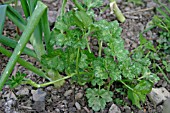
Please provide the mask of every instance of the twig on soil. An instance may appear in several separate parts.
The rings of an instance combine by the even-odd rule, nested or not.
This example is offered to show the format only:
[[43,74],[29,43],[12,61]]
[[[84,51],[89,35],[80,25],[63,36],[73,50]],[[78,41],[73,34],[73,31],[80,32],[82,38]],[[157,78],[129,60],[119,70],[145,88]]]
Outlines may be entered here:
[[21,106],[19,105],[20,108],[25,109],[32,110],[32,107],[26,106]]
[[142,12],[152,10],[156,7],[151,7],[149,8],[142,9],[135,11],[125,12],[122,14],[129,14]]

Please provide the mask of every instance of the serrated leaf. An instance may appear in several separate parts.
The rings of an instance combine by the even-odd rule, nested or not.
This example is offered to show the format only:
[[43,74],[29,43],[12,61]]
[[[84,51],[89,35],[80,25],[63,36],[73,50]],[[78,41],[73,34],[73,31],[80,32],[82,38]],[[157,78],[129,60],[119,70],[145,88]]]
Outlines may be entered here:
[[108,77],[108,74],[106,70],[105,69],[104,65],[103,60],[102,58],[100,58],[96,59],[94,62],[93,60],[94,73],[96,78],[105,79],[109,78]]
[[108,90],[101,89],[99,93],[99,94],[102,98],[103,99],[107,102],[113,101],[112,100],[112,98],[111,98],[113,95],[114,94],[110,91],[106,91]]
[[93,78],[93,80],[91,82],[92,85],[95,86],[97,85],[100,86],[104,85],[105,82],[101,79],[99,78]]
[[83,0],[83,2],[87,7],[88,10],[92,8],[96,8],[102,6],[103,5],[103,1],[101,0]]
[[140,104],[140,100],[137,94],[130,90],[128,90],[128,97],[132,102],[132,104],[138,106],[136,107],[141,108]]
[[10,86],[9,87],[12,89],[15,88],[19,85],[20,85],[26,75],[26,74],[18,72],[17,72],[15,76],[11,76],[13,77],[7,81],[6,84]]
[[82,22],[84,27],[87,28],[91,25],[93,21],[92,20],[88,14],[87,16],[87,13],[83,11],[77,11],[76,10],[75,15],[80,22]]
[[140,81],[133,89],[135,91],[133,91],[129,89],[128,92],[128,97],[132,102],[132,104],[137,106],[137,107],[141,108],[140,103],[140,101],[145,102],[146,96],[151,90],[153,85],[150,81],[144,80]]
[[144,80],[141,81],[136,85],[134,89],[139,92],[145,95],[149,93],[151,90],[153,85],[150,81]]
[[106,102],[108,102],[112,101],[112,98],[111,98],[113,95],[113,93],[104,89],[98,90],[100,89],[93,88],[95,89],[88,88],[86,91],[86,96],[88,99],[88,103],[90,107],[93,107],[91,108],[95,111],[99,111],[100,109],[104,109],[106,105]]

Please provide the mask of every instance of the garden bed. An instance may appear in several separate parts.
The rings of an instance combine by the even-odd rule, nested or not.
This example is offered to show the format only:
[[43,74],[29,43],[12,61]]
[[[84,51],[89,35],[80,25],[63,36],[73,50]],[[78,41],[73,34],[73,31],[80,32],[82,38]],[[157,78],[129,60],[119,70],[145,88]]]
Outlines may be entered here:
[[[57,89],[52,86],[53,85],[43,88],[36,89],[28,85],[23,85],[16,88],[11,91],[8,86],[5,86],[2,92],[0,92],[0,113],[37,113],[35,112],[42,113],[94,113],[94,111],[88,105],[87,99],[85,95],[86,90],[89,86],[89,84],[83,86],[73,83],[69,78],[61,88]],[[139,39],[139,34],[144,31],[149,24],[153,17],[156,13],[155,9],[158,5],[152,0],[144,0],[143,5],[134,5],[133,3],[125,2],[121,0],[118,0],[118,5],[122,11],[126,18],[126,20],[124,23],[120,23],[120,27],[122,28],[122,32],[121,36],[125,42],[125,48],[130,51],[134,50],[140,44]],[[107,104],[104,110],[101,110],[95,113],[108,113],[112,106],[114,102],[115,105],[119,107],[122,113],[162,113],[163,109],[163,102],[155,106],[153,102],[151,102],[147,96],[145,104],[141,104],[141,109],[138,108],[132,105],[131,101],[129,101],[127,97],[120,93],[124,89],[121,89],[122,85],[118,83],[113,83],[110,90],[114,92],[113,101],[108,103]],[[49,0],[44,0],[44,2],[49,8],[49,18],[51,22],[51,26],[54,26],[54,18],[59,14],[58,10],[61,5],[61,1]],[[39,77],[17,64],[14,69],[13,74],[15,74],[18,70],[22,72],[27,74],[27,77],[37,82],[37,83],[41,83],[46,80]],[[165,79],[162,73],[158,73],[160,80],[154,86],[154,88],[158,88],[163,87],[170,93],[170,85]],[[142,35],[147,39],[153,42],[159,37],[158,35],[159,29],[155,28]],[[4,35],[14,37],[15,35],[15,27],[12,23],[7,21],[5,25]],[[108,7],[97,19],[99,20],[103,18],[109,21],[117,20],[114,14],[110,14],[110,10]],[[0,72],[2,73],[9,59],[0,53]],[[98,48],[97,44],[98,44],[97,40],[91,38],[90,43],[92,51],[97,54]],[[26,55],[21,55],[21,57],[39,67],[39,65],[34,58],[31,58]],[[109,2],[106,0],[103,7],[94,9],[95,13],[99,15],[101,9],[108,6]],[[70,3],[66,6],[68,10],[72,7],[72,3]],[[170,78],[170,74],[168,72],[166,77]],[[115,88],[119,88],[120,92],[115,90]],[[166,4],[166,0],[162,1]]]

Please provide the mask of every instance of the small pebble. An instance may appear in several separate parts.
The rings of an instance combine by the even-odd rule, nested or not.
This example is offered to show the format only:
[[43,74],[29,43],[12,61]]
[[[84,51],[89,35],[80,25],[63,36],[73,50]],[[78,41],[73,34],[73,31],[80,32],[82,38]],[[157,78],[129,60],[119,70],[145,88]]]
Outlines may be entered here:
[[46,92],[45,92],[40,89],[36,89],[38,90],[31,90],[31,92],[33,96],[33,100],[36,101],[45,101]]
[[77,102],[76,101],[75,105],[77,109],[77,110],[81,110],[81,105]]
[[21,96],[25,95],[29,95],[29,92],[28,87],[27,89],[26,87],[21,89],[15,94],[17,95],[21,95]]
[[167,82],[165,81],[163,81],[162,86],[162,87],[166,87],[167,86]]
[[64,95],[66,98],[68,95],[72,95],[70,94],[74,91],[73,90],[69,90],[65,92]]
[[83,97],[83,94],[81,93],[77,93],[75,96],[76,101],[77,100]]

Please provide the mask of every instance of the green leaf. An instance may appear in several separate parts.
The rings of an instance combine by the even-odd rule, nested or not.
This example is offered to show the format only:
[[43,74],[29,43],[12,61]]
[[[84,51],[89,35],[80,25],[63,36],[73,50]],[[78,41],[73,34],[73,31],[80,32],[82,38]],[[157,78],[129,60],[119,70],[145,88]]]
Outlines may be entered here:
[[170,72],[170,63],[168,63],[166,67],[166,71],[169,72]]
[[136,85],[134,89],[139,92],[146,95],[147,94],[151,91],[153,85],[150,81],[144,80],[143,80],[139,82],[140,83]]
[[10,88],[13,89],[17,87],[19,84],[20,86],[23,80],[26,76],[26,74],[18,72],[17,72],[15,76],[13,75],[11,79],[8,79],[7,83],[6,81],[7,86],[8,84]]
[[96,78],[104,79],[107,79],[108,78],[108,74],[104,66],[103,59],[101,58],[96,59],[94,62],[93,60],[94,74]]
[[88,64],[87,59],[88,59],[87,55],[82,53],[80,59],[79,67],[83,69],[88,67]]
[[103,5],[103,1],[101,0],[83,0],[83,2],[86,6],[88,10],[92,8],[97,8]]
[[104,89],[98,90],[100,89],[93,88],[95,89],[88,88],[86,91],[86,96],[88,100],[89,107],[93,107],[91,108],[95,111],[98,111],[104,109],[106,105],[106,102],[108,102],[112,101],[112,98],[111,98],[113,95],[113,93]]
[[148,43],[147,42],[146,37],[145,39],[142,33],[141,32],[139,36],[140,44],[141,45]]
[[99,78],[94,78],[91,82],[92,85],[95,86],[97,85],[100,86],[104,85],[105,82],[101,79]]
[[87,15],[87,13],[83,11],[77,11],[76,10],[75,15],[78,19],[81,23],[82,22],[85,28],[88,28],[92,23],[93,22],[89,15]]
[[130,90],[128,90],[128,97],[132,102],[132,104],[138,106],[136,107],[141,108],[140,104],[140,100],[137,94]]
[[128,97],[132,102],[132,104],[138,106],[136,107],[141,108],[140,103],[141,100],[144,104],[146,97],[146,95],[151,91],[153,84],[154,83],[150,83],[152,82],[145,80],[140,81],[134,88],[133,91],[129,89],[128,92]]
[[103,100],[104,99],[107,103],[108,102],[112,101],[112,98],[111,98],[113,94],[111,91],[108,91],[104,89],[101,89],[99,93],[99,94]]

